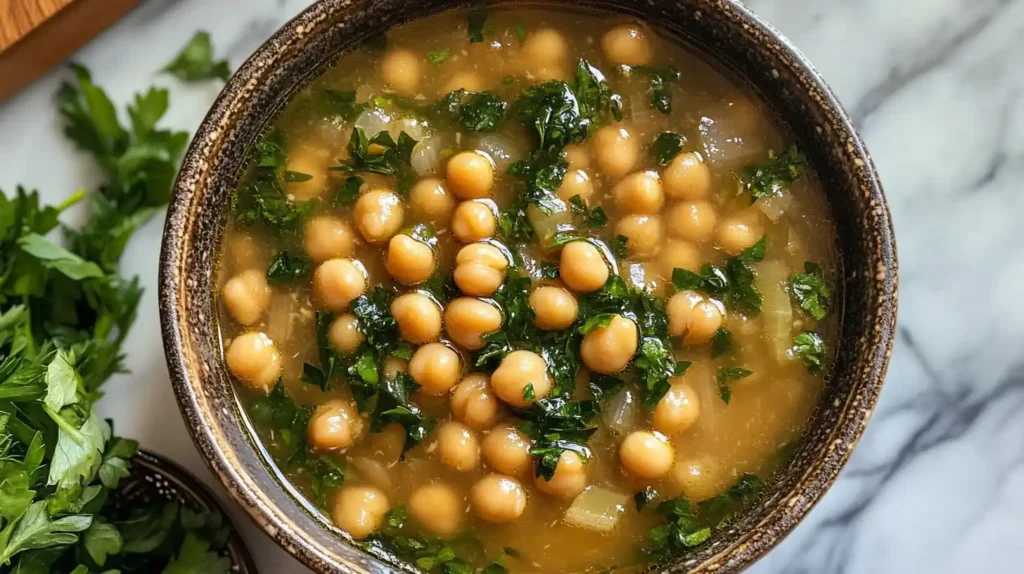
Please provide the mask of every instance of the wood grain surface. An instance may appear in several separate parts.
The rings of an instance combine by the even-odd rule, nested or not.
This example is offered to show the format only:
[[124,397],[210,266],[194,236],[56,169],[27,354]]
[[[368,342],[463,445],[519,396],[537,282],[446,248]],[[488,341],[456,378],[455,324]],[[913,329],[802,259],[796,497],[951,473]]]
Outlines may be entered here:
[[0,101],[8,97],[42,74],[61,62],[99,33],[118,20],[138,4],[141,0],[0,0]]

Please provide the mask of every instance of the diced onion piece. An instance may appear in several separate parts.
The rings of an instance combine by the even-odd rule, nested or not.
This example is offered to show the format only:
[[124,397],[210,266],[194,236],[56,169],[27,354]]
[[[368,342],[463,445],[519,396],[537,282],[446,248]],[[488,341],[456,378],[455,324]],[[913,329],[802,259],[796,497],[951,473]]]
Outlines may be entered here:
[[442,147],[439,138],[428,136],[417,143],[412,152],[410,160],[412,166],[418,175],[423,176],[429,175],[437,173],[440,164]]
[[759,126],[752,122],[747,105],[739,102],[711,109],[700,119],[699,130],[705,158],[713,165],[730,166],[737,167],[755,162],[764,158],[768,151],[764,139],[758,136]]
[[618,436],[624,436],[632,431],[637,427],[638,415],[638,398],[634,389],[626,387],[609,400],[603,411],[602,417],[604,425],[614,434]]
[[567,524],[571,526],[607,533],[613,530],[624,511],[630,499],[629,495],[601,486],[590,486],[576,498],[566,512],[564,517]]
[[783,189],[780,196],[770,196],[762,197],[756,200],[753,205],[770,219],[774,222],[777,222],[785,212],[792,205],[792,194]]
[[393,116],[386,111],[380,108],[375,107],[361,113],[354,123],[354,127],[362,129],[367,138],[371,138],[381,131],[389,130],[389,127],[393,120]]
[[780,261],[765,261],[757,265],[757,284],[763,296],[763,301],[761,314],[764,330],[776,360],[781,363],[792,359],[788,350],[792,346],[793,332],[793,313],[790,297],[785,288],[788,276],[785,265]]
[[429,128],[425,121],[414,117],[408,117],[394,122],[387,128],[392,137],[397,141],[401,133],[405,132],[414,139],[419,141],[428,136]]
[[522,145],[516,142],[515,140],[504,134],[489,134],[479,138],[475,143],[471,144],[475,149],[485,153],[491,158],[498,173],[503,174],[507,171],[510,165],[523,157],[523,152]]
[[550,213],[545,213],[537,206],[532,204],[527,207],[527,218],[534,232],[539,239],[542,246],[547,247],[551,242],[557,232],[573,230],[572,215],[565,203],[558,199],[551,197],[553,208]]

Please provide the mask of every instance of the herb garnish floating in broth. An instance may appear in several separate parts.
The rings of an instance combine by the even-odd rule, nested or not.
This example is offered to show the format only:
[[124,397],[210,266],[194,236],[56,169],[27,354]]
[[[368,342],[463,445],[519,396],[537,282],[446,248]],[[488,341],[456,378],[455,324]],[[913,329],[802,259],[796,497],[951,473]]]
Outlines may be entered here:
[[428,572],[564,572],[638,566],[698,547],[753,499],[804,429],[828,373],[836,330],[834,235],[815,175],[781,127],[756,98],[697,56],[637,23],[595,13],[502,10],[447,13],[388,31],[386,42],[350,51],[293,99],[251,151],[221,255],[219,300],[227,366],[237,379],[256,429],[282,469],[340,528],[378,555],[392,554]]

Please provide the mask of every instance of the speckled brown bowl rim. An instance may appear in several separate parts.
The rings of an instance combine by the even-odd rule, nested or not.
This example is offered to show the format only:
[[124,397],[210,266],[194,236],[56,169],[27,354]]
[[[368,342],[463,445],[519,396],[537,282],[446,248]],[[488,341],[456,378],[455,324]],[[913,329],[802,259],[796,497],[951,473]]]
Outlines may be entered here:
[[[862,434],[881,389],[896,329],[897,269],[895,243],[888,209],[870,157],[835,97],[804,56],[777,31],[732,0],[683,0],[665,3],[630,0],[561,0],[561,4],[580,4],[639,16],[664,32],[699,45],[751,83],[790,126],[821,177],[837,227],[842,263],[843,312],[834,374],[820,400],[810,429],[796,448],[793,458],[758,502],[702,546],[655,569],[673,572],[740,572],[788,534],[831,485]],[[177,181],[164,232],[159,281],[160,311],[166,357],[177,399],[193,439],[209,466],[239,503],[274,540],[308,566],[322,572],[390,572],[395,568],[350,547],[347,536],[316,511],[284,480],[253,436],[222,365],[209,289],[229,192],[236,180],[241,151],[277,110],[266,107],[270,100],[278,105],[330,58],[317,40],[340,31],[354,12],[367,13],[373,26],[394,24],[460,2],[449,0],[426,0],[414,5],[398,0],[322,0],[283,27],[252,56],[230,80],[198,130]],[[282,93],[267,95],[268,85],[287,85]],[[292,74],[282,81],[281,68],[288,68]]]

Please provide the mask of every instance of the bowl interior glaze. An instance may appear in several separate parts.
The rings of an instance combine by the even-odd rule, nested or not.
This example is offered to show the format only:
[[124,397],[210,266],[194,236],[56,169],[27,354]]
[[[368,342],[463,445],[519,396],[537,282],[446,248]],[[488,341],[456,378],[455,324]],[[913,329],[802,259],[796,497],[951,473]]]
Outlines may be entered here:
[[[282,28],[242,66],[223,91],[199,129],[185,159],[166,222],[160,268],[160,308],[165,350],[177,398],[196,446],[233,496],[277,542],[313,569],[324,572],[390,572],[394,568],[352,547],[346,536],[307,503],[278,472],[250,429],[224,367],[211,293],[221,236],[246,149],[290,97],[338,53],[354,46],[376,31],[466,3],[450,0],[427,0],[413,3],[402,0],[322,0]],[[780,34],[737,3],[724,0],[682,0],[671,2],[556,0],[541,5],[584,6],[635,15],[665,34],[696,46],[752,86],[788,126],[820,176],[836,225],[843,297],[839,349],[831,380],[826,386],[808,430],[787,466],[780,470],[762,498],[700,548],[661,567],[670,572],[739,572],[784,537],[831,485],[863,431],[881,388],[893,341],[896,312],[896,253],[889,212],[868,154],[833,95],[807,61]]]

